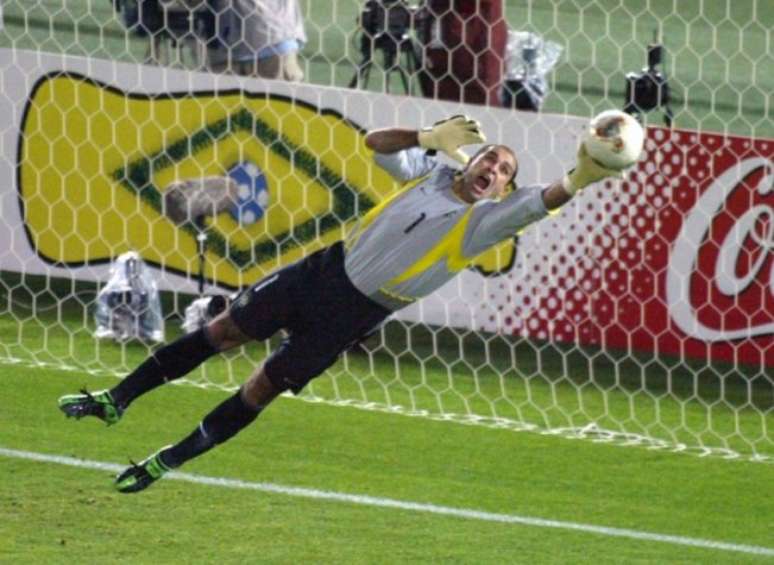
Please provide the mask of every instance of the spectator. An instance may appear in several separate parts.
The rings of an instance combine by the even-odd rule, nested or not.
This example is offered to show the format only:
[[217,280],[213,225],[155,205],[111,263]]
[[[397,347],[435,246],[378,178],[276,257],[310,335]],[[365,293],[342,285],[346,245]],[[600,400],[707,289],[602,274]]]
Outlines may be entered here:
[[216,40],[209,50],[210,70],[217,72],[231,72],[239,75],[298,81],[302,80],[304,75],[299,63],[297,54],[306,40],[301,11],[297,0],[214,0]]

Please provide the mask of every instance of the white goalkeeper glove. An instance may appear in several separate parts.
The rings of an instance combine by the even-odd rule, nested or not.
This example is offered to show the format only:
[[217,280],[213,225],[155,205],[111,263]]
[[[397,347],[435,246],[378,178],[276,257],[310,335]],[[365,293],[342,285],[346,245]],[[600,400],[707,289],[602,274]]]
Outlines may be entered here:
[[625,172],[617,170],[605,168],[591,158],[586,149],[585,145],[581,143],[577,155],[577,162],[575,168],[568,173],[562,180],[562,186],[568,194],[573,195],[587,186],[606,178],[623,178]]
[[480,124],[466,116],[456,115],[435,123],[432,127],[423,129],[418,132],[418,141],[420,146],[426,149],[442,151],[465,166],[470,157],[461,150],[460,146],[485,142],[486,138],[480,130]]

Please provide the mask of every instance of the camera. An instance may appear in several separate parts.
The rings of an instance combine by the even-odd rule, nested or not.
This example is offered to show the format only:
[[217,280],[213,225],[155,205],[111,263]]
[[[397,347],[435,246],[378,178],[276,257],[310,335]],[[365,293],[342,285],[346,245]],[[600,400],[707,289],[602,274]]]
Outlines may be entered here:
[[123,24],[132,34],[143,37],[155,35],[160,32],[173,38],[180,39],[192,33],[200,34],[206,39],[214,35],[214,19],[213,0],[113,0],[114,9],[119,15]]
[[215,38],[215,18],[220,0],[112,0],[113,6],[126,29],[135,36],[148,38],[149,42],[146,63],[159,64],[163,62],[164,46],[172,46],[178,48],[185,44],[194,46],[192,56],[197,67],[203,63],[203,45]]
[[629,114],[636,115],[660,108],[664,111],[664,121],[667,127],[671,127],[673,115],[670,105],[671,97],[671,91],[666,76],[657,68],[663,61],[664,49],[662,45],[656,43],[648,44],[647,56],[648,66],[639,73],[626,73],[625,104],[623,110]]
[[367,0],[360,15],[359,20],[362,29],[376,41],[390,41],[396,43],[406,36],[408,32],[412,27],[412,19],[417,9],[407,4],[405,0]]
[[[381,50],[384,56],[387,91],[389,91],[389,74],[394,71],[399,73],[405,92],[410,94],[409,74],[414,75],[421,67],[421,49],[409,34],[413,29],[421,38],[426,36],[430,13],[424,6],[412,6],[405,0],[366,0],[357,21],[360,31],[360,50],[362,59],[350,83],[350,88],[358,87],[362,81],[367,85],[370,69],[373,63],[373,53],[375,49]],[[405,70],[401,65],[400,56],[405,55]]]
[[121,341],[132,339],[150,340],[158,342],[163,340],[164,333],[160,299],[157,287],[139,255],[135,252],[128,252],[119,256],[111,268],[110,280],[99,292],[96,301],[95,320],[97,325],[95,336],[99,338],[110,338]]

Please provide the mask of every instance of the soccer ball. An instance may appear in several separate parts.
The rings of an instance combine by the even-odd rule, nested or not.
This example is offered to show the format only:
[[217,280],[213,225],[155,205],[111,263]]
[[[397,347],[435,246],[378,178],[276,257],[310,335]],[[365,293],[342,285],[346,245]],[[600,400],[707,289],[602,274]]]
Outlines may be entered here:
[[609,110],[601,113],[592,119],[583,137],[583,142],[589,155],[600,164],[608,169],[622,170],[634,164],[639,158],[643,149],[645,133],[642,127],[635,118],[628,114],[617,110]]

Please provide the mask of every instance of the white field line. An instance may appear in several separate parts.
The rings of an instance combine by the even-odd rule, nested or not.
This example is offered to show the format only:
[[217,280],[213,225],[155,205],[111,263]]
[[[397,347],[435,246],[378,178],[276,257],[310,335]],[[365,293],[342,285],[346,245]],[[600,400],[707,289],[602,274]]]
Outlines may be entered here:
[[[389,508],[476,520],[566,530],[645,541],[666,543],[700,548],[774,557],[774,548],[731,543],[672,535],[554,520],[507,514],[495,513],[377,497],[274,484],[205,476],[179,472],[171,472],[165,478],[224,488],[248,490],[383,508]],[[4,448],[0,447],[0,456],[19,459],[113,472],[124,470],[125,465]]]

